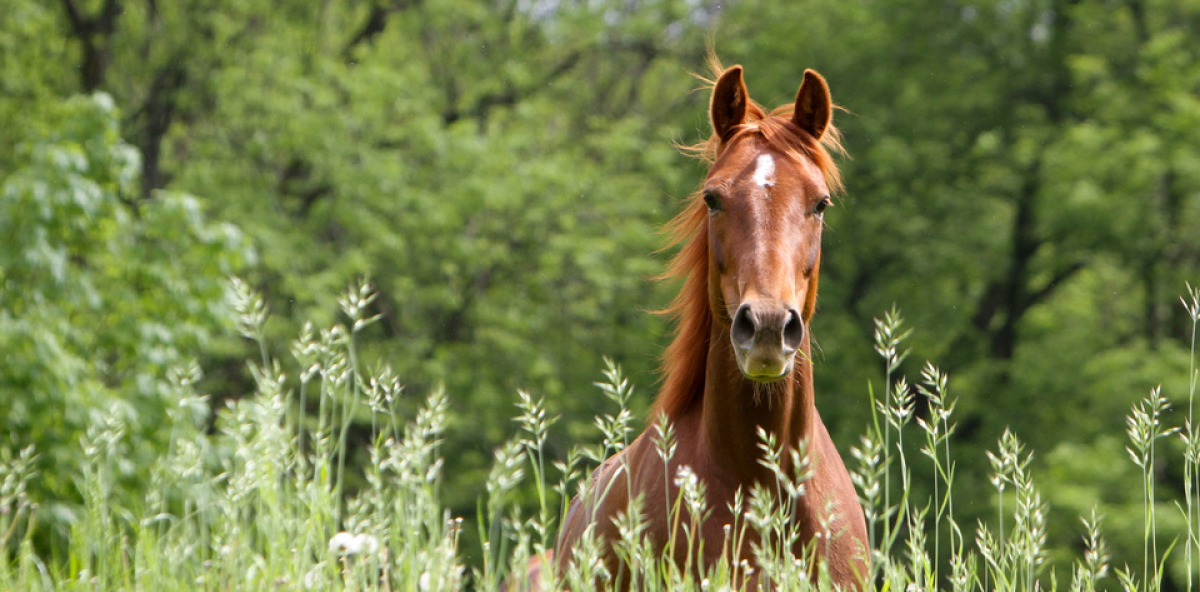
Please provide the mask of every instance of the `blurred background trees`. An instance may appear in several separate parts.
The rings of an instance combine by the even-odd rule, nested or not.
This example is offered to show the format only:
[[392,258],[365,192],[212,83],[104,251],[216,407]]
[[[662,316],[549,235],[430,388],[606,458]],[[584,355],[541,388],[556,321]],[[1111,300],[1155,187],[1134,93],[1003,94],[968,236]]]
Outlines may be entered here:
[[[804,67],[821,70],[831,85],[851,158],[843,162],[848,189],[828,218],[817,336],[819,407],[839,442],[848,447],[869,419],[868,382],[880,390],[881,371],[871,347],[872,318],[896,304],[916,329],[905,371],[914,376],[926,358],[948,371],[959,400],[960,486],[981,495],[988,489],[983,452],[1009,425],[1038,452],[1062,549],[1079,539],[1074,516],[1097,503],[1108,515],[1117,559],[1138,549],[1139,491],[1106,482],[1133,468],[1122,449],[1124,413],[1156,383],[1176,402],[1186,395],[1191,327],[1176,299],[1185,281],[1200,282],[1200,6],[1191,0],[820,0],[798,3],[689,0],[525,1],[0,0],[0,401],[0,442],[9,449],[37,444],[51,528],[68,528],[77,494],[68,478],[78,434],[115,404],[127,411],[130,491],[145,485],[138,458],[166,445],[167,368],[197,358],[215,402],[253,390],[221,296],[226,276],[236,272],[264,291],[274,314],[268,337],[283,350],[308,318],[325,327],[336,321],[337,295],[358,277],[369,276],[380,293],[372,312],[383,319],[360,335],[371,364],[391,364],[415,399],[444,383],[455,419],[447,443],[451,505],[470,515],[495,445],[511,432],[515,390],[528,389],[563,416],[551,443],[560,453],[595,435],[589,426],[606,401],[591,384],[610,355],[634,378],[643,407],[654,393],[656,357],[669,338],[669,325],[650,312],[665,305],[674,287],[651,281],[666,260],[657,230],[699,182],[704,168],[673,148],[705,135],[707,93],[694,91],[710,39],[725,62],[745,64],[752,96],[770,106],[791,100]],[[985,517],[993,510],[982,502],[965,510]]]

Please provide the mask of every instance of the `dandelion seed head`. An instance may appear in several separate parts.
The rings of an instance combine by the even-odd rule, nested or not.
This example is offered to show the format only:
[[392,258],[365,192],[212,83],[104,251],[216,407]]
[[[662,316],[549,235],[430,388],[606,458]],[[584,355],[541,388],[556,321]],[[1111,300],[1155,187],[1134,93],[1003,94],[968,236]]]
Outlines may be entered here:
[[352,534],[344,531],[336,534],[330,539],[328,546],[330,551],[340,555],[351,556],[362,554],[373,554],[378,551],[379,546],[378,539],[372,535],[368,534]]

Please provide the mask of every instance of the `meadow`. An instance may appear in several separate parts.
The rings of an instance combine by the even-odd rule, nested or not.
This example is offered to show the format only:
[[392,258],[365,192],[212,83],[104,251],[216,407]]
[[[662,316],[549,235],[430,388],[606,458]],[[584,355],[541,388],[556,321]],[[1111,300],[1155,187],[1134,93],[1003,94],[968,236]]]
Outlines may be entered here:
[[[322,330],[307,324],[285,356],[269,350],[263,335],[269,314],[261,296],[236,278],[229,290],[242,335],[260,345],[260,356],[247,362],[258,387],[253,394],[226,404],[211,434],[207,433],[205,397],[196,392],[201,370],[193,364],[168,374],[175,398],[169,449],[153,466],[146,498],[136,502],[113,494],[128,443],[118,412],[92,426],[78,444],[88,461],[73,478],[86,503],[71,530],[66,555],[40,554],[33,540],[42,509],[26,495],[26,486],[41,477],[34,468],[37,449],[5,450],[0,473],[0,590],[318,590],[495,591],[509,577],[516,586],[529,557],[549,550],[566,502],[599,460],[622,449],[641,425],[628,408],[633,386],[610,361],[596,392],[610,400],[611,412],[596,418],[597,438],[563,458],[548,458],[544,443],[556,424],[538,397],[522,391],[515,397],[515,435],[497,450],[476,515],[454,516],[442,502],[445,463],[440,446],[445,435],[448,398],[443,388],[428,392],[415,416],[401,417],[400,399],[414,397],[387,366],[368,371],[359,359],[355,335],[380,318],[367,312],[375,294],[368,283],[350,288],[339,300],[346,319]],[[955,403],[950,378],[928,362],[912,381],[896,372],[906,355],[904,322],[895,309],[876,320],[875,345],[882,367],[872,424],[845,455],[867,516],[873,546],[872,567],[879,591],[1159,590],[1167,557],[1183,558],[1187,589],[1191,589],[1200,557],[1200,441],[1192,420],[1198,379],[1195,333],[1200,322],[1200,291],[1190,286],[1181,301],[1193,324],[1187,418],[1181,426],[1163,423],[1166,400],[1156,389],[1132,407],[1127,419],[1127,452],[1143,478],[1127,487],[1141,490],[1144,503],[1142,556],[1130,564],[1112,565],[1105,540],[1102,514],[1080,516],[1083,535],[1072,564],[1047,568],[1046,500],[1030,462],[1033,452],[1007,430],[988,454],[996,517],[973,524],[959,522],[954,509],[969,501],[956,496]],[[753,549],[759,565],[724,565],[703,573],[660,560],[648,547],[637,514],[621,517],[621,540],[614,544],[631,572],[635,590],[736,590],[753,569],[770,590],[827,590],[819,558],[786,552],[796,534],[787,525],[792,504],[804,494],[805,464],[790,474],[779,468],[784,450],[765,433],[760,444],[764,464],[777,473],[777,483],[748,491],[734,501],[742,520],[728,527],[725,545],[734,546],[752,529],[774,543]],[[1167,454],[1183,454],[1185,503],[1173,508],[1187,524],[1187,535],[1162,545],[1155,533],[1164,511],[1156,505],[1156,464]],[[544,591],[556,580],[571,590],[606,589],[616,578],[598,563],[595,540],[581,546],[572,569],[543,580]],[[364,475],[350,476],[346,462],[350,417],[364,408],[370,411],[373,438]],[[681,495],[671,511],[701,517],[706,503],[703,483],[680,471]],[[925,498],[912,493],[913,466],[926,462],[936,476]],[[672,430],[666,422],[652,422],[662,455],[673,454]],[[477,530],[476,548],[463,548],[465,530]],[[314,401],[320,409],[314,419],[298,412]],[[351,476],[366,484],[349,489]]]

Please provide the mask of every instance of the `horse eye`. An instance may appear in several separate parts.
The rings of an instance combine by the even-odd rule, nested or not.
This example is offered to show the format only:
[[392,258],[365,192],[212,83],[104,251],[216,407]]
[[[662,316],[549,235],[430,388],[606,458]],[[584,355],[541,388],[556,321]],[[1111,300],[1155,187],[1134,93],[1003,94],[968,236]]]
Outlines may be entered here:
[[826,208],[832,204],[828,197],[824,197],[817,203],[814,209],[814,213],[819,215],[823,213]]
[[707,207],[711,211],[719,211],[721,208],[720,198],[715,192],[705,192],[703,196],[704,201]]

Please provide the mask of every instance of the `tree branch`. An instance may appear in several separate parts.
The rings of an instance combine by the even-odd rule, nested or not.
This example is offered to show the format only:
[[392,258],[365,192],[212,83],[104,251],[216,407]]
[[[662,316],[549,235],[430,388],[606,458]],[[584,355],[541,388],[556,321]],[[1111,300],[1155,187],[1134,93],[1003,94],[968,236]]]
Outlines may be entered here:
[[390,5],[377,4],[373,5],[366,19],[358,31],[343,48],[342,54],[344,61],[350,61],[353,51],[358,45],[370,41],[385,30],[388,16],[393,13],[415,7],[420,4],[421,0],[398,0]]
[[1039,303],[1050,295],[1065,282],[1080,271],[1086,268],[1088,264],[1082,261],[1077,261],[1060,270],[1043,286],[1035,292],[1029,295],[1025,307],[1026,310]]
[[146,98],[137,114],[141,120],[137,143],[143,159],[142,194],[143,199],[148,198],[153,190],[164,188],[168,177],[163,173],[161,165],[161,155],[162,141],[172,124],[175,115],[177,94],[187,84],[188,72],[184,69],[182,56],[171,60],[156,72]]
[[86,19],[82,16],[73,0],[62,0],[74,32],[77,36],[82,37],[88,35],[88,24]]
[[96,32],[105,35],[111,35],[115,30],[115,23],[122,10],[119,0],[107,0],[99,16],[95,21]]
[[107,0],[98,15],[89,17],[83,14],[73,0],[62,0],[73,33],[82,45],[82,61],[80,72],[83,90],[89,93],[93,92],[103,85],[110,56],[109,37],[115,30],[116,22],[122,11],[120,0]]
[[453,123],[464,117],[484,119],[492,108],[504,106],[511,106],[538,89],[544,88],[566,73],[578,63],[582,56],[581,52],[577,50],[568,55],[551,69],[546,75],[533,83],[518,89],[511,86],[500,92],[483,94],[470,108],[464,110],[453,107],[449,107],[443,114],[443,121],[448,125]]

